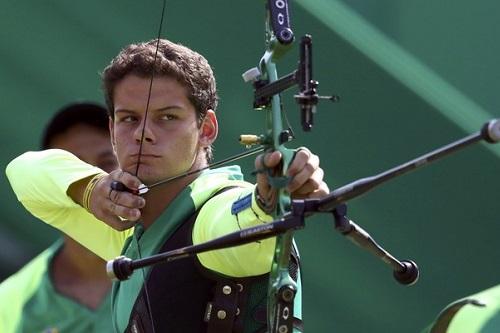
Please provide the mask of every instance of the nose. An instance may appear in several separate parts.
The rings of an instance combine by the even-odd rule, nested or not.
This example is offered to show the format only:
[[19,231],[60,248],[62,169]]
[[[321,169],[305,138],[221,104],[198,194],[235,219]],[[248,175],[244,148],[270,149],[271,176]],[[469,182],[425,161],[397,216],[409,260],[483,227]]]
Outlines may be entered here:
[[145,119],[144,119],[135,130],[134,133],[134,137],[138,144],[139,143],[143,141],[151,143],[155,143],[155,138],[150,121],[151,120]]

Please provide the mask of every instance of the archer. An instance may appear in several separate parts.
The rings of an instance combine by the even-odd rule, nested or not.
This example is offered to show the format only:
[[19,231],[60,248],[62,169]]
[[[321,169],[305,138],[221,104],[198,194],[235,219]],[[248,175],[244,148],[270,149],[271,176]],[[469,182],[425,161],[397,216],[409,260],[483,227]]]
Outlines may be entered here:
[[[120,254],[133,258],[139,258],[193,243],[199,243],[237,230],[271,221],[270,213],[276,204],[276,196],[265,174],[258,173],[256,186],[244,181],[239,167],[233,166],[196,172],[208,166],[212,158],[212,145],[218,134],[216,85],[212,69],[204,57],[188,48],[163,39],[126,46],[103,72],[104,92],[109,111],[111,140],[120,168],[110,173],[87,164],[68,152],[57,150],[24,153],[9,164],[7,174],[14,190],[31,213],[66,233],[103,258],[109,260]],[[274,238],[242,246],[200,254],[194,258],[157,266],[141,274],[134,274],[131,279],[114,285],[113,320],[118,332],[233,332],[256,332],[266,327],[266,295],[267,277],[274,252]],[[286,174],[290,179],[286,189],[293,198],[319,198],[329,193],[317,156],[304,148],[297,150]],[[280,152],[268,152],[255,159],[256,170],[278,167],[281,157]],[[143,195],[143,189],[149,185],[186,172],[191,174],[153,188]],[[123,183],[125,191],[111,186],[113,182]]]

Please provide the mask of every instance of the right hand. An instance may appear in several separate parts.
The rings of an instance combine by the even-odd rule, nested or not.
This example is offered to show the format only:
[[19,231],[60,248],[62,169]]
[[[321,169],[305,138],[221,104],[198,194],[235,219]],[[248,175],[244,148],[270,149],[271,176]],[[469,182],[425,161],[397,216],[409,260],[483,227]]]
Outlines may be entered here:
[[113,228],[120,231],[128,229],[134,226],[141,217],[141,213],[140,209],[145,206],[145,199],[138,195],[125,191],[119,191],[111,189],[111,181],[117,181],[122,183],[131,190],[136,190],[143,184],[138,178],[124,171],[118,169],[113,171],[108,175],[100,179],[93,190],[91,195],[89,208],[91,212],[95,217],[104,222]]

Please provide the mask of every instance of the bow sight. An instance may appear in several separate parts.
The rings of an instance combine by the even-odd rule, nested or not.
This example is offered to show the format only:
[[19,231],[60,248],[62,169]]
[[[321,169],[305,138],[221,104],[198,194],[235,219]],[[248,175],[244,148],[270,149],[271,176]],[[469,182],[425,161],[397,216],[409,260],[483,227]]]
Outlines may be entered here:
[[[312,39],[310,35],[302,36],[300,44],[300,56],[297,70],[279,79],[276,76],[275,62],[289,50],[294,39],[294,34],[290,27],[288,0],[267,0],[266,41],[267,49],[258,66],[248,70],[242,75],[245,82],[252,82],[254,87],[254,109],[261,110],[269,107],[273,102],[273,97],[297,84],[300,92],[293,96],[301,109],[301,123],[304,131],[311,131],[313,124],[313,116],[316,111],[316,105],[320,99],[329,100],[333,102],[338,101],[338,96],[321,96],[316,93],[319,82],[313,79],[312,60]],[[239,140],[243,145],[270,144],[272,139],[264,136],[242,135]],[[293,140],[293,133],[290,128],[279,133],[278,145]]]
[[[256,67],[250,69],[242,75],[245,82],[252,82],[255,89],[254,96],[254,108],[258,110],[263,109],[270,105],[272,96],[282,92],[295,85],[299,85],[299,94],[293,95],[301,110],[301,123],[304,131],[311,131],[313,124],[313,114],[315,113],[317,104],[320,99],[329,100],[333,102],[338,101],[338,96],[321,96],[317,94],[317,89],[319,82],[313,79],[312,62],[312,38],[309,34],[302,37],[300,44],[300,57],[297,69],[291,73],[283,77],[272,82],[263,74],[262,70]],[[291,140],[292,138],[288,136],[284,136],[281,141],[283,143]],[[267,60],[266,54],[261,61],[261,67],[263,67]],[[249,144],[241,139],[242,143]],[[277,51],[270,50],[273,54]],[[250,144],[261,143],[259,141]],[[281,46],[286,48],[286,45]]]

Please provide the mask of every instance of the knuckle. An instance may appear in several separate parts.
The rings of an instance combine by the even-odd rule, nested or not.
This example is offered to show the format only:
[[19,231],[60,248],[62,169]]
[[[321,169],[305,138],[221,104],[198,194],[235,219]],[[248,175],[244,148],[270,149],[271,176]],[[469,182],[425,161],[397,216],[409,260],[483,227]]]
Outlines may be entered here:
[[312,154],[313,155],[310,151],[310,150],[305,147],[300,147],[299,149],[298,147],[297,154],[298,154],[303,156],[307,158],[310,158]]
[[113,202],[112,201],[109,207],[109,211],[113,214],[117,213],[116,212],[116,204]]
[[128,208],[130,209],[126,209],[128,219],[127,217],[127,219],[126,224],[128,225],[132,224],[139,219],[140,215],[140,211],[138,209],[132,208]]
[[121,171],[120,169],[115,169],[117,170],[113,170],[109,175],[110,175],[112,179],[118,180],[119,176],[119,175]]
[[318,180],[314,178],[310,178],[308,182],[310,187],[313,189],[317,189],[321,187],[320,186],[321,182]]
[[298,148],[299,151],[303,153],[309,155],[307,156],[313,155],[312,151],[308,148],[304,146],[300,146],[302,147]]
[[321,168],[317,168],[314,173],[314,176],[317,180],[322,182],[323,180],[324,174],[324,170]]
[[142,197],[138,197],[136,200],[136,206],[140,208],[144,207],[145,205],[145,201]]
[[311,174],[312,174],[316,171],[316,167],[312,161],[308,160],[304,167],[305,170]]
[[255,159],[255,163],[254,164],[256,168],[260,168],[262,165],[262,158],[263,154],[259,154]]
[[126,193],[126,194],[123,198],[121,204],[126,207],[131,209],[140,208],[141,206],[141,200],[143,200],[142,197],[130,193]]
[[320,159],[319,156],[311,153],[310,159],[312,163],[318,167],[319,167],[320,163]]

